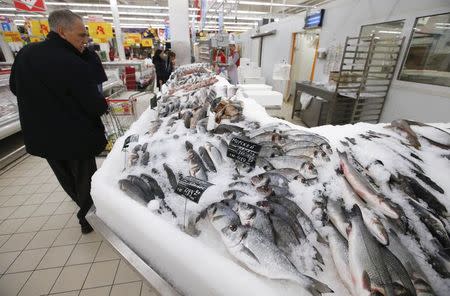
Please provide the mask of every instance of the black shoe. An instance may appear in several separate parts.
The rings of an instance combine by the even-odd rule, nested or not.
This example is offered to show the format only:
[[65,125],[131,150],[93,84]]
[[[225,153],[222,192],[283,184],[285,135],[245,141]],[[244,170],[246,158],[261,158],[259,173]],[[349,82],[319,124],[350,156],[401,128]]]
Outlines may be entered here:
[[82,234],[87,234],[93,231],[93,230],[92,226],[88,223],[87,222],[82,224],[81,225],[81,230]]

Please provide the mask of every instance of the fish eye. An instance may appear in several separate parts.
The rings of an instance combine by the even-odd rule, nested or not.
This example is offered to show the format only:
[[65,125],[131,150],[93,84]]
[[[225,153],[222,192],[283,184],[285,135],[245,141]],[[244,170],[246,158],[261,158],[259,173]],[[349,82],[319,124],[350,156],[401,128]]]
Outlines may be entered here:
[[313,170],[315,168],[313,164],[309,164],[308,167],[309,170]]
[[214,215],[217,211],[217,207],[214,207],[212,214]]
[[319,151],[315,150],[313,154],[315,157],[318,155]]
[[233,224],[229,226],[229,229],[233,232],[235,232],[237,229],[237,225]]

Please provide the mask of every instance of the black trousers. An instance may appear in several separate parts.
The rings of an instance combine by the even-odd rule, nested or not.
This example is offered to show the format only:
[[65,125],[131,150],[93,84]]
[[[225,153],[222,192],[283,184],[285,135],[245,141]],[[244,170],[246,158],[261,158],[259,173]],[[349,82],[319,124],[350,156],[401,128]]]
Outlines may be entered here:
[[60,184],[65,191],[80,208],[77,214],[80,224],[82,225],[87,223],[85,217],[93,203],[90,193],[91,187],[91,178],[97,169],[96,165],[95,158],[80,160],[54,160],[46,159],[55,174]]

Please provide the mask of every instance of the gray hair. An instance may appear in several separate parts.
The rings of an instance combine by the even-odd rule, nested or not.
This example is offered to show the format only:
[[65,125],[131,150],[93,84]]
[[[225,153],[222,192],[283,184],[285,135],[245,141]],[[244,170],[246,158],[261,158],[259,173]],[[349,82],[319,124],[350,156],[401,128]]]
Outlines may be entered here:
[[82,20],[81,16],[78,15],[69,10],[64,9],[66,10],[56,10],[50,13],[48,20],[49,24],[50,30],[56,32],[59,27],[66,29],[71,27],[73,23],[77,20]]

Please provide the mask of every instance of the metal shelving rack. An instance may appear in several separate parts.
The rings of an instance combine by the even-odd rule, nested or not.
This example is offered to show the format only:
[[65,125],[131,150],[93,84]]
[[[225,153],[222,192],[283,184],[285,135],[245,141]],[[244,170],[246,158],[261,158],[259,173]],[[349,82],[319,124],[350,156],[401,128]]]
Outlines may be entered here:
[[197,62],[204,63],[211,63],[211,51],[210,40],[203,40],[199,41],[199,61]]
[[404,37],[398,38],[382,38],[372,35],[364,37],[347,37],[345,43],[338,79],[337,78],[334,100],[331,101],[327,114],[327,124],[333,124],[363,122],[378,123],[383,109],[387,94],[389,90],[399,58],[400,52],[404,41]]

